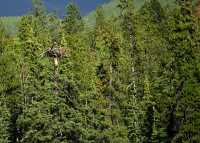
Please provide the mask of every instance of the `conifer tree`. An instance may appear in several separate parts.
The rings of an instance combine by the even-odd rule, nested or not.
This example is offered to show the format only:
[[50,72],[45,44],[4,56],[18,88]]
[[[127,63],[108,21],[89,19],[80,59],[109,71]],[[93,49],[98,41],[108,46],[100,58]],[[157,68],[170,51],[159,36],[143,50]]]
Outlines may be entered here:
[[[23,132],[23,136],[20,141],[23,142],[31,141],[32,142],[36,141],[39,142],[43,141],[50,142],[88,142],[88,136],[91,137],[87,132],[89,131],[88,125],[85,119],[86,119],[85,110],[87,106],[87,101],[94,91],[95,81],[95,76],[93,71],[93,61],[91,60],[91,56],[85,44],[84,39],[80,33],[71,33],[65,34],[61,32],[61,38],[56,39],[60,45],[64,47],[67,52],[59,62],[58,74],[58,94],[52,96],[52,93],[45,89],[39,89],[43,93],[38,97],[42,97],[38,100],[33,100],[32,104],[28,107],[24,109],[24,115],[19,117],[18,124]],[[49,87],[51,90],[51,86],[45,84],[41,87]],[[50,69],[46,70],[51,73]],[[81,105],[78,103],[82,100]],[[85,100],[86,104],[82,104]],[[46,81],[50,83],[52,81]],[[46,91],[44,95],[43,91]],[[85,127],[88,131],[85,131]],[[47,78],[45,75],[45,79]]]
[[32,6],[33,4],[32,9],[32,14],[36,17],[41,17],[41,19],[44,15],[45,17],[46,11],[44,4],[42,0],[32,0]]
[[[35,112],[39,114],[30,117],[29,115],[33,115],[35,110],[39,111],[47,109],[49,111],[51,103],[51,99],[48,98],[48,96],[52,95],[52,78],[50,75],[52,67],[51,62],[47,59],[41,57],[44,55],[41,55],[44,51],[46,47],[43,47],[46,41],[40,41],[40,35],[36,34],[38,33],[37,28],[34,28],[35,24],[37,24],[37,18],[31,15],[22,17],[20,22],[19,31],[18,35],[20,40],[22,54],[21,69],[21,92],[23,99],[21,104],[23,105],[23,111],[20,115],[17,120],[17,127],[20,131],[22,135],[18,137],[19,142],[36,141],[40,141],[46,137],[45,134],[41,140],[40,136],[33,137],[30,133],[36,130],[38,128],[33,125],[37,124],[37,120],[44,121],[39,117],[43,116],[46,117],[50,116],[49,112]],[[46,102],[50,102],[46,106]],[[33,133],[37,134],[36,132]]]
[[9,134],[8,129],[9,131],[9,126],[10,114],[7,108],[3,102],[5,102],[5,98],[4,97],[0,97],[0,136],[1,134],[0,138],[0,142],[3,143],[9,143]]
[[124,93],[124,102],[122,102],[121,107],[123,111],[124,115],[124,121],[126,126],[127,126],[129,134],[128,136],[130,142],[143,142],[142,131],[142,123],[143,122],[138,119],[143,116],[143,112],[141,111],[142,105],[140,100],[144,95],[144,86],[143,88],[144,77],[142,64],[143,62],[142,56],[141,49],[139,49],[137,38],[137,31],[138,27],[136,26],[138,23],[138,15],[137,17],[136,12],[134,9],[134,5],[133,1],[129,0],[127,1],[121,0],[119,5],[120,11],[120,17],[122,20],[120,21],[122,29],[122,33],[124,38],[124,47],[125,47],[124,51],[126,58],[123,60],[128,60],[128,64],[123,66],[128,66],[126,77],[122,77],[128,80],[126,81],[122,79],[122,84],[126,85],[125,90],[123,88],[122,92]]
[[0,54],[2,54],[4,50],[5,45],[5,41],[7,37],[6,31],[2,21],[0,21],[0,40],[1,38],[0,45],[1,49],[0,50]]
[[[11,63],[14,61],[10,61],[11,59],[11,57],[7,54],[6,50],[9,50],[6,48],[8,44],[8,39],[9,39],[3,24],[0,20],[0,77],[1,75],[0,84],[0,142],[4,143],[8,143],[9,141],[9,131],[8,133],[9,128],[10,114],[8,109],[6,105],[6,96],[11,95],[12,92],[14,88],[16,88],[17,85],[15,81],[15,78],[12,77],[12,70]],[[8,56],[8,58],[5,57]],[[13,80],[13,84],[12,82]],[[10,94],[9,92],[10,90]],[[9,61],[11,62],[8,62]]]
[[[144,93],[143,104],[145,105],[143,109],[145,113],[143,117],[142,135],[144,136],[144,141],[147,142],[156,142],[155,138],[162,138],[159,136],[165,136],[166,133],[161,130],[164,128],[160,128],[156,125],[160,123],[157,121],[161,118],[159,113],[157,107],[156,99],[158,99],[157,95],[157,91],[154,90],[156,85],[156,80],[158,80],[159,75],[159,71],[163,69],[160,67],[160,63],[163,59],[165,50],[166,52],[166,47],[167,43],[163,36],[162,36],[164,31],[165,32],[163,24],[165,15],[160,4],[157,0],[153,0],[149,1],[146,1],[142,7],[139,12],[140,16],[139,22],[141,26],[137,29],[139,29],[138,36],[138,46],[140,47],[142,58],[142,64],[144,72],[143,73],[143,77]],[[158,137],[156,136],[157,132],[158,133]],[[145,22],[147,24],[141,24]]]
[[13,52],[11,48],[13,48],[12,45],[13,44],[12,41],[7,32],[5,29],[4,25],[0,22],[0,68],[1,66],[0,71],[1,78],[0,81],[0,94],[5,95],[9,94],[8,95],[12,93],[12,91],[18,87],[17,72],[17,66],[13,66],[16,64],[16,57]]
[[127,138],[126,129],[123,124],[121,116],[121,112],[119,108],[118,100],[120,95],[118,93],[118,88],[117,77],[120,52],[121,47],[119,42],[120,40],[118,36],[116,35],[117,31],[114,27],[114,24],[110,21],[105,21],[104,16],[103,10],[100,6],[97,10],[96,20],[95,33],[95,44],[96,70],[96,75],[98,79],[97,82],[97,92],[98,90],[96,97],[90,102],[94,104],[92,105],[93,115],[93,120],[95,121],[94,128],[99,127],[94,131],[98,133],[95,138],[95,142],[128,142]]
[[16,130],[16,126],[15,123],[17,118],[15,118],[19,108],[16,108],[16,106],[14,106],[18,104],[18,96],[20,92],[20,73],[18,67],[19,69],[19,56],[17,51],[18,50],[14,51],[16,47],[17,50],[17,48],[14,44],[13,39],[10,37],[2,24],[0,24],[0,45],[1,49],[0,58],[0,77],[1,75],[0,82],[0,90],[1,102],[2,110],[4,109],[6,111],[2,111],[2,120],[2,124],[6,124],[4,126],[4,130],[9,134],[6,136],[3,135],[4,138],[5,136],[5,140],[10,139],[8,140],[16,141],[17,136],[18,134]]
[[82,17],[81,17],[79,9],[77,5],[73,2],[72,2],[68,4],[66,8],[67,13],[66,14],[63,21],[64,29],[67,34],[71,34],[79,32],[83,30],[83,24]]
[[73,1],[66,7],[67,11],[63,21],[55,15],[47,13],[42,0],[33,0],[33,8],[29,14],[20,18],[17,34],[10,36],[0,20],[0,142],[5,143],[33,143],[37,142],[48,143],[124,143],[196,143],[200,142],[200,102],[199,98],[200,92],[200,49],[200,30],[199,19],[194,17],[191,0],[176,0],[176,5],[165,10],[159,0],[146,0],[141,8],[137,11],[133,0],[118,0],[119,17],[107,17],[103,7],[98,7],[96,11],[96,23],[93,27],[86,29],[78,7]]
[[[178,1],[178,7],[173,14],[172,19],[169,23],[170,27],[170,31],[169,40],[170,47],[168,49],[168,53],[173,57],[168,60],[169,64],[166,67],[166,71],[169,83],[164,89],[168,91],[168,95],[170,98],[169,102],[167,103],[170,108],[168,112],[166,113],[168,117],[167,135],[170,142],[198,142],[198,137],[199,131],[197,131],[199,127],[192,124],[197,120],[194,118],[198,117],[198,109],[199,103],[194,106],[191,103],[195,101],[199,102],[198,95],[198,83],[194,74],[197,72],[196,69],[197,66],[195,61],[198,59],[194,51],[198,50],[198,45],[195,36],[197,32],[196,23],[194,18],[192,15],[192,5],[191,1]],[[188,133],[192,133],[189,135]],[[192,123],[189,122],[192,121]]]

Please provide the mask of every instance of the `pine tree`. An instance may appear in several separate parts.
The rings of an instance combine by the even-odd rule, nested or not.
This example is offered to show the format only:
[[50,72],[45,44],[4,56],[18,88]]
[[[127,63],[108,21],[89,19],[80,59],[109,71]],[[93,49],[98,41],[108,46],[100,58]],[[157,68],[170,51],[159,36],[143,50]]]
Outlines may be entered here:
[[32,0],[32,6],[33,4],[32,10],[33,11],[31,11],[34,16],[37,17],[41,17],[42,19],[43,15],[44,17],[46,13],[46,9],[42,0]]
[[136,12],[134,9],[134,5],[133,1],[129,0],[127,1],[121,0],[119,5],[120,11],[120,17],[122,20],[120,21],[120,25],[122,28],[122,33],[124,38],[123,42],[125,47],[124,51],[126,58],[123,60],[128,60],[128,70],[127,68],[128,73],[125,75],[128,77],[122,77],[128,80],[126,81],[122,79],[122,84],[126,85],[125,90],[123,88],[122,92],[124,93],[124,100],[121,105],[121,107],[124,113],[124,121],[126,126],[127,126],[129,133],[128,137],[130,142],[143,142],[142,129],[142,121],[140,120],[144,115],[142,107],[141,97],[142,99],[144,95],[144,88],[143,84],[144,80],[143,65],[142,66],[143,62],[142,52],[139,46],[137,34],[138,28],[137,23],[138,25],[138,15],[137,17]]
[[[17,123],[17,128],[20,132],[20,136],[17,137],[20,142],[25,142],[29,141],[33,139],[40,142],[40,135],[34,138],[28,133],[35,131],[34,123],[37,123],[37,117],[40,121],[39,115],[43,115],[48,118],[48,112],[43,114],[38,112],[38,116],[32,116],[29,119],[29,115],[35,114],[34,110],[40,111],[43,107],[49,110],[51,103],[51,99],[48,100],[48,96],[53,94],[52,86],[53,88],[52,78],[50,74],[53,66],[49,60],[45,58],[42,58],[42,54],[47,47],[43,47],[47,41],[41,41],[40,33],[39,35],[37,30],[43,28],[35,28],[34,26],[38,23],[37,18],[31,15],[22,17],[20,22],[19,29],[18,38],[19,36],[22,57],[21,64],[21,92],[21,96],[24,98],[21,102],[23,111],[17,118],[16,125]],[[49,101],[49,104],[45,105],[47,103],[44,103]],[[41,34],[43,34],[42,32],[41,30]],[[45,139],[45,134],[44,137]]]
[[1,38],[0,45],[1,49],[0,50],[0,54],[2,54],[4,50],[5,44],[5,40],[8,38],[8,34],[7,36],[6,31],[2,21],[0,21],[0,40]]
[[13,75],[12,72],[13,61],[11,57],[11,54],[8,54],[7,50],[9,49],[5,48],[8,46],[9,37],[6,31],[2,22],[0,20],[0,77],[1,75],[0,84],[0,136],[0,142],[4,143],[8,143],[9,141],[9,128],[10,114],[8,109],[6,105],[7,104],[6,99],[7,96],[12,94],[13,90],[17,87],[17,84],[15,76],[13,78],[12,75]]
[[[59,59],[57,83],[57,94],[52,94],[52,86],[51,84],[54,79],[53,78],[52,64],[46,63],[42,64],[43,69],[47,69],[43,73],[50,73],[50,75],[44,74],[44,77],[38,79],[34,77],[36,83],[41,87],[36,90],[40,91],[36,97],[32,101],[30,105],[24,108],[24,113],[19,117],[18,122],[19,129],[22,130],[23,137],[19,140],[22,142],[32,141],[31,142],[88,142],[88,133],[84,131],[86,127],[88,128],[87,122],[85,122],[85,108],[88,106],[84,104],[82,99],[87,99],[86,102],[94,92],[95,78],[94,72],[91,70],[94,70],[92,60],[89,60],[92,58],[85,44],[83,36],[77,32],[78,33],[64,33],[62,29],[56,29],[59,31],[52,31],[60,34],[55,40],[59,45],[64,47],[67,52],[63,57]],[[39,61],[43,62],[49,59],[51,60],[51,57],[45,57],[42,59],[38,59],[36,55],[40,51],[39,46],[41,45],[36,45],[33,47],[39,48],[29,54],[28,58],[33,58],[27,65],[32,66],[31,62],[36,62],[32,65],[38,66],[41,68]],[[29,39],[36,40],[33,44],[37,44],[41,36],[33,37],[29,30],[23,33],[29,33],[30,35]],[[54,39],[54,34],[53,36],[50,30],[50,38]],[[41,79],[43,80],[44,85],[39,84]],[[33,29],[33,36],[36,30]],[[36,73],[40,75],[40,70]],[[27,86],[32,88],[32,85]],[[29,94],[32,90],[30,88]],[[79,102],[82,101],[80,106]],[[32,26],[28,27],[32,29]],[[30,49],[34,49],[31,46]],[[32,54],[36,54],[33,57]],[[49,68],[45,67],[49,65]],[[33,23],[35,22],[33,18]]]
[[5,102],[5,98],[4,97],[0,97],[0,136],[1,134],[0,138],[0,142],[3,143],[9,143],[9,134],[8,129],[9,131],[9,126],[10,114],[7,108],[3,102]]
[[100,28],[101,29],[103,29],[103,28],[105,25],[105,19],[103,7],[99,6],[98,8],[97,6],[96,13],[96,25],[95,25],[97,30],[98,29]]
[[[96,25],[88,29],[84,28],[83,20],[77,5],[73,1],[68,5],[66,15],[63,20],[53,14],[47,13],[42,0],[33,0],[33,8],[29,14],[20,18],[17,34],[10,36],[0,20],[0,142],[5,143],[14,142],[12,143],[43,142],[54,143],[58,142],[83,143],[155,143],[187,143],[200,142],[200,128],[199,124],[200,112],[200,84],[200,57],[200,30],[199,19],[194,17],[192,10],[192,0],[176,0],[176,6],[164,9],[158,0],[146,0],[143,6],[137,11],[134,7],[134,0],[121,0],[117,2],[120,13],[119,17],[107,17],[102,6],[96,9]],[[51,55],[51,49],[56,49],[55,53]]]
[[16,56],[11,48],[13,48],[12,45],[12,40],[9,36],[5,29],[3,24],[1,22],[0,25],[0,61],[0,73],[1,77],[0,82],[0,94],[4,95],[11,94],[13,93],[11,92],[17,88],[19,83],[18,84],[17,66],[13,66],[16,65],[16,60],[17,62]]
[[72,2],[68,4],[66,8],[67,10],[67,12],[65,16],[63,21],[64,27],[64,29],[67,34],[71,34],[79,32],[83,30],[83,25],[84,27],[83,23],[82,18],[80,14],[79,8],[77,6],[74,2]]
[[2,101],[1,106],[2,104],[2,110],[4,109],[6,111],[2,111],[2,124],[4,124],[5,130],[8,134],[7,136],[4,136],[6,141],[8,139],[15,142],[18,134],[16,130],[16,126],[15,123],[16,119],[15,116],[19,110],[17,109],[15,105],[19,104],[18,103],[19,96],[20,92],[20,81],[19,60],[19,56],[17,50],[15,51],[17,48],[13,40],[8,34],[3,25],[0,26],[1,31],[0,36],[1,34],[0,41],[1,45],[0,64],[0,77],[1,75],[0,82],[0,94]]
[[98,79],[96,87],[97,87],[97,93],[94,98],[90,102],[92,110],[94,126],[93,129],[96,134],[94,140],[96,142],[127,142],[127,133],[126,129],[123,124],[121,116],[121,112],[119,108],[118,100],[120,95],[118,93],[118,88],[117,77],[120,52],[121,47],[119,42],[120,40],[119,35],[116,35],[117,31],[114,26],[113,22],[104,20],[104,14],[102,8],[98,8],[96,17],[95,36],[95,47],[93,47],[95,51],[96,63],[96,75]]
[[[194,107],[191,103],[198,100],[198,83],[194,74],[197,72],[196,69],[197,66],[195,62],[197,58],[195,52],[198,47],[197,41],[195,36],[197,31],[195,19],[192,15],[192,5],[191,1],[178,1],[178,7],[173,14],[172,18],[169,23],[170,30],[169,41],[170,46],[168,49],[168,53],[173,57],[168,60],[169,63],[166,67],[166,72],[168,79],[168,84],[165,88],[168,92],[168,99],[169,97],[168,103],[169,111],[166,113],[168,117],[167,132],[168,138],[170,142],[198,142],[199,127],[194,125],[195,120],[196,116],[198,119],[198,103]],[[189,122],[192,121],[192,123]]]
[[141,110],[146,113],[143,116],[142,134],[144,138],[144,142],[155,142],[158,140],[155,138],[164,138],[160,136],[165,136],[166,132],[158,125],[162,117],[159,112],[160,108],[158,107],[159,103],[159,91],[155,91],[156,84],[159,79],[159,75],[162,70],[161,63],[163,60],[164,55],[166,51],[166,47],[167,43],[163,36],[163,32],[165,32],[164,28],[164,23],[165,15],[162,8],[160,4],[157,0],[152,0],[150,1],[146,1],[142,7],[139,12],[140,17],[139,18],[138,37],[137,41],[139,42],[138,46],[141,51],[142,59],[143,74],[144,96],[142,104],[146,105]]

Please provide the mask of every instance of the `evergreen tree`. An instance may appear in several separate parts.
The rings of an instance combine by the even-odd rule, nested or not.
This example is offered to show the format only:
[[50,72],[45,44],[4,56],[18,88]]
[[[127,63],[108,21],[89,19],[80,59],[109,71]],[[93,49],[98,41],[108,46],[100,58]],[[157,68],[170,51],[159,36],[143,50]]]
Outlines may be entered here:
[[32,0],[32,6],[33,4],[32,10],[32,14],[36,17],[40,17],[45,16],[46,12],[46,10],[44,4],[42,0]]
[[96,62],[96,75],[98,79],[97,89],[98,93],[94,99],[97,101],[92,101],[94,105],[92,106],[95,122],[94,128],[98,127],[95,131],[99,133],[96,137],[96,142],[127,142],[126,128],[124,127],[121,116],[121,112],[119,108],[119,102],[118,104],[119,99],[118,88],[118,79],[117,77],[120,52],[121,47],[119,33],[117,36],[117,29],[115,29],[115,25],[110,21],[104,20],[104,16],[103,9],[99,7],[97,10],[96,20],[95,33],[95,48],[96,54],[95,52]]
[[191,0],[176,0],[176,6],[164,9],[159,0],[146,0],[143,5],[138,11],[133,5],[138,1],[126,0],[118,0],[119,17],[107,17],[103,6],[96,9],[96,24],[88,29],[84,28],[83,20],[77,6],[74,2],[68,3],[66,15],[62,20],[54,14],[47,13],[42,0],[33,0],[33,8],[29,14],[20,18],[17,34],[10,36],[1,20],[0,23],[0,142],[5,143],[38,143],[129,143],[200,143],[200,102],[199,98],[200,92],[200,49],[200,28],[199,19],[194,17]]
[[2,21],[0,21],[0,45],[1,49],[0,50],[0,54],[4,53],[3,52],[5,47],[5,43],[8,37],[8,34],[7,36],[6,31]]
[[105,25],[105,19],[103,7],[99,6],[98,8],[97,6],[96,13],[96,25],[95,25],[97,30],[98,29],[100,28],[101,29],[103,29],[103,28]]
[[[159,112],[160,108],[156,106],[159,104],[159,91],[155,91],[156,84],[159,79],[159,75],[162,70],[162,66],[160,66],[164,56],[166,49],[167,42],[163,36],[163,32],[165,32],[164,28],[164,23],[165,15],[160,4],[157,0],[152,0],[144,3],[138,14],[140,14],[139,25],[142,25],[138,29],[138,40],[137,38],[139,48],[142,54],[142,64],[144,72],[143,73],[144,97],[142,101],[144,105],[143,111],[146,113],[143,116],[144,122],[143,120],[142,133],[144,137],[144,142],[157,142],[157,139],[165,137],[166,132],[162,129],[164,128],[157,125],[161,122],[162,116]],[[145,22],[147,24],[141,24]],[[164,138],[163,141],[164,143]]]
[[[0,77],[1,75],[0,82],[0,94],[2,101],[1,106],[2,104],[2,108],[6,111],[2,111],[2,115],[3,119],[2,120],[2,124],[5,123],[5,127],[4,130],[8,132],[8,136],[4,136],[6,141],[8,139],[15,142],[18,135],[16,128],[15,121],[16,123],[16,118],[15,118],[17,113],[14,111],[19,111],[17,107],[14,105],[18,104],[18,96],[20,92],[20,82],[19,61],[19,57],[17,49],[15,52],[15,48],[16,50],[17,48],[13,40],[8,34],[5,29],[3,25],[0,26],[1,31],[0,36],[1,34],[0,41],[1,45],[0,64]],[[4,115],[6,120],[4,122]]]
[[[125,79],[121,79],[123,86],[126,86],[121,90],[124,94],[124,98],[121,99],[124,100],[121,105],[122,110],[124,114],[124,121],[126,126],[127,126],[129,133],[128,137],[130,142],[143,142],[142,130],[142,121],[140,120],[144,115],[143,116],[143,111],[141,110],[142,106],[142,103],[140,99],[144,96],[143,77],[144,77],[142,64],[143,62],[141,50],[139,47],[137,39],[137,34],[138,26],[137,28],[138,20],[138,15],[137,17],[136,12],[134,9],[134,5],[133,1],[129,0],[127,1],[121,0],[119,4],[120,12],[121,23],[120,25],[122,28],[122,32],[124,39],[124,53],[126,57],[124,60],[128,60],[126,64],[123,66],[127,66],[127,74],[123,75],[128,77],[122,77]],[[127,81],[124,80],[126,79]]]
[[79,32],[83,30],[83,23],[82,18],[80,14],[79,8],[77,6],[74,2],[72,2],[68,4],[66,8],[67,10],[67,12],[65,16],[63,21],[64,27],[64,29],[67,34],[71,34]]
[[9,38],[2,22],[0,20],[0,77],[1,75],[0,84],[0,136],[0,142],[4,143],[8,143],[9,141],[9,126],[10,114],[8,109],[6,105],[6,96],[11,95],[12,92],[17,86],[16,78],[15,77],[11,77],[13,76],[12,71],[13,70],[11,66],[13,66],[13,61],[10,60],[12,60],[11,55],[6,52],[8,49],[6,48],[8,45]]
[[13,93],[11,92],[17,88],[19,83],[18,84],[18,79],[17,66],[15,66],[17,61],[16,57],[13,52],[12,40],[8,35],[8,34],[5,29],[2,23],[0,23],[0,68],[1,66],[0,71],[1,78],[0,81],[0,94],[5,95],[9,95]]
[[9,112],[7,108],[3,102],[5,102],[5,98],[4,97],[0,97],[0,136],[1,134],[0,138],[0,142],[3,143],[9,143],[9,131],[8,133],[9,128],[9,124],[10,116]]
[[[168,140],[171,142],[198,142],[198,138],[195,137],[198,133],[198,125],[194,129],[194,124],[190,124],[189,121],[195,121],[196,115],[193,115],[192,111],[189,114],[188,110],[195,110],[197,114],[198,110],[197,111],[198,105],[197,103],[195,107],[189,104],[195,100],[198,101],[198,98],[196,90],[198,90],[198,83],[194,75],[197,71],[196,70],[197,64],[196,66],[195,62],[197,58],[194,50],[198,49],[195,34],[196,36],[196,23],[194,18],[192,15],[192,5],[191,1],[179,1],[179,5],[177,9],[175,9],[171,19],[169,23],[170,30],[169,41],[170,46],[168,47],[167,54],[171,56],[171,58],[168,58],[168,65],[166,63],[164,76],[166,81],[162,83],[166,85],[163,91],[169,97],[165,97],[166,101],[165,102],[160,100],[161,104],[167,105],[168,111],[164,111],[166,116],[168,117],[166,122],[167,124],[166,130],[167,129]],[[190,135],[186,134],[190,132]]]
[[[35,130],[33,121],[37,121],[36,119],[32,120],[29,120],[29,122],[24,122],[29,119],[27,116],[34,113],[35,106],[37,107],[41,104],[40,108],[36,111],[43,109],[42,108],[47,100],[49,95],[52,95],[52,88],[53,84],[51,79],[50,72],[52,68],[53,67],[48,59],[42,58],[41,57],[46,47],[42,47],[44,46],[46,41],[40,41],[40,35],[36,34],[38,29],[34,29],[35,23],[37,23],[37,18],[36,20],[34,16],[30,15],[30,16],[23,16],[20,22],[19,31],[18,37],[19,36],[22,57],[21,66],[21,94],[23,98],[21,102],[23,110],[23,111],[18,117],[16,122],[18,130],[20,130],[21,134],[21,135],[17,137],[20,142],[27,142],[27,140],[32,140],[32,135],[29,136],[29,132],[31,132]],[[41,141],[39,135],[38,138],[33,138],[37,141]],[[46,117],[49,114],[45,114]],[[37,117],[39,116],[35,116],[35,118]]]

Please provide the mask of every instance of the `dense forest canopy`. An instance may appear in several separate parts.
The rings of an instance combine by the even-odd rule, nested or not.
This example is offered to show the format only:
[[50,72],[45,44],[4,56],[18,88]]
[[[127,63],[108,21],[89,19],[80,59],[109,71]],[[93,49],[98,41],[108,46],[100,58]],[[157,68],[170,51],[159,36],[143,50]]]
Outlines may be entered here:
[[[94,13],[87,17],[83,18],[80,13],[79,8],[73,1],[66,6],[66,14],[62,20],[56,14],[47,12],[42,0],[33,0],[33,6],[32,11],[16,20],[16,27],[10,31],[5,22],[5,18],[0,20],[0,143],[200,143],[200,137],[200,33],[199,8],[200,2],[189,0],[168,1],[169,5],[160,0],[150,0],[142,1],[139,5],[138,0],[115,0],[110,3],[111,7],[107,6],[99,6]],[[108,7],[111,12],[117,10],[116,14],[108,14]],[[87,23],[90,18],[96,22]]]

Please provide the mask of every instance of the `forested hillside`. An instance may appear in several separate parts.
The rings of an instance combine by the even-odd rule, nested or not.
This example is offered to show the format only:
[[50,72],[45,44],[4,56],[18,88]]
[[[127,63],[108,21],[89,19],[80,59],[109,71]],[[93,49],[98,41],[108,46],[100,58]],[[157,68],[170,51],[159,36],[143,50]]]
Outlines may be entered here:
[[[118,6],[119,4],[119,0],[111,0],[110,2],[103,5],[102,6],[104,10],[104,13],[105,17],[116,17],[120,15],[120,10]],[[92,26],[96,24],[95,23],[96,11],[95,10],[93,11],[86,16],[84,18],[86,25]],[[175,4],[175,1],[177,0],[158,0],[158,1],[164,9],[167,8],[174,8]],[[136,10],[136,11],[140,9],[144,4],[146,0],[133,0],[134,4],[134,10]],[[194,8],[195,6],[196,8],[197,1],[199,0],[191,0]]]
[[165,6],[158,0],[147,0],[139,7],[131,0],[119,0],[113,9],[118,9],[118,14],[113,17],[107,17],[108,12],[104,6],[96,8],[94,27],[88,28],[80,14],[78,6],[72,2],[67,5],[67,10],[64,18],[62,19],[55,15],[47,12],[41,0],[35,0],[31,12],[21,17],[18,21],[16,34],[10,35],[4,23],[0,20],[0,143],[200,143],[200,22],[198,16],[198,6],[195,11],[191,0],[184,0],[170,1],[170,6]]

